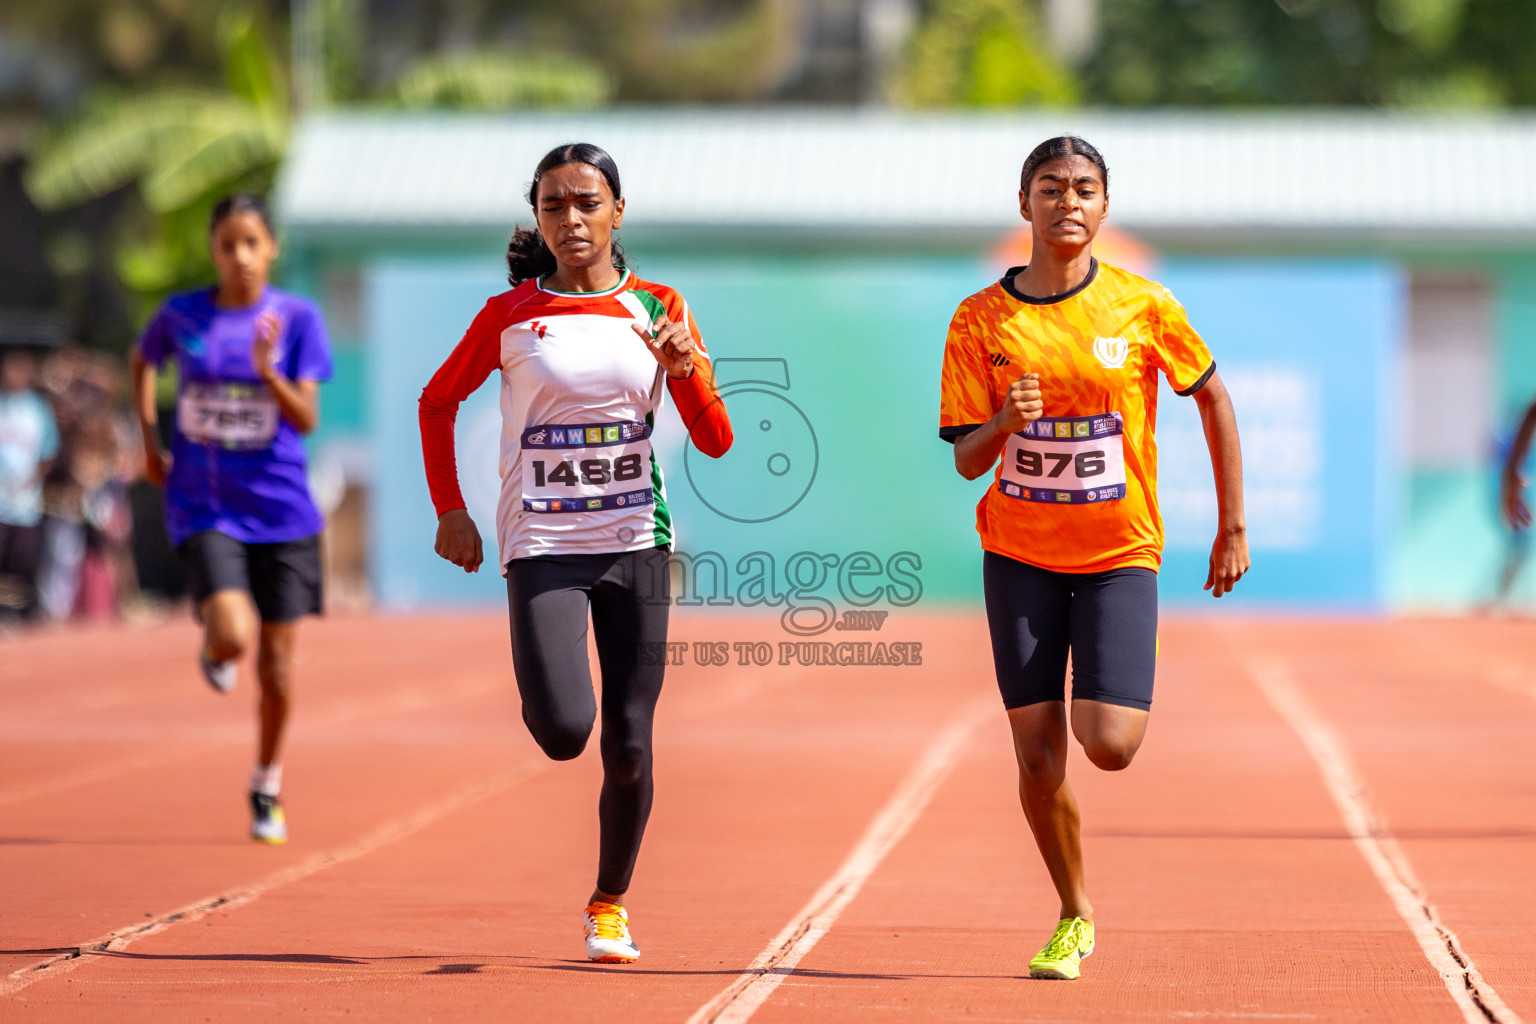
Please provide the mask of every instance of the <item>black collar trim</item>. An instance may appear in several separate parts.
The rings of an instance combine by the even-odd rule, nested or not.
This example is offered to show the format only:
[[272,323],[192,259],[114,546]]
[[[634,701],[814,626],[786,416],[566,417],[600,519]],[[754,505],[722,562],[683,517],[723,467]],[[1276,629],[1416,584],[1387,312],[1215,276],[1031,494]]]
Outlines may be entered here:
[[1022,302],[1033,305],[1048,305],[1060,302],[1079,294],[1091,285],[1096,278],[1099,268],[1097,258],[1091,258],[1090,269],[1083,281],[1073,288],[1058,294],[1042,297],[1028,296],[1017,290],[1014,283],[1015,276],[1024,270],[1026,266],[1010,267],[1000,281],[1002,288],[1012,297]]

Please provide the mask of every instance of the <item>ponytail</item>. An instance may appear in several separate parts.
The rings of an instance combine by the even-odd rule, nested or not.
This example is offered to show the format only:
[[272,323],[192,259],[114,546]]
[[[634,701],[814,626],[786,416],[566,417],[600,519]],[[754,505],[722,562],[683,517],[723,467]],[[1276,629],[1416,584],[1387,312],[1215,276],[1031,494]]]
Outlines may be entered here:
[[509,283],[515,286],[529,279],[540,277],[554,272],[559,267],[556,259],[536,230],[519,227],[514,230],[508,245],[506,255]]

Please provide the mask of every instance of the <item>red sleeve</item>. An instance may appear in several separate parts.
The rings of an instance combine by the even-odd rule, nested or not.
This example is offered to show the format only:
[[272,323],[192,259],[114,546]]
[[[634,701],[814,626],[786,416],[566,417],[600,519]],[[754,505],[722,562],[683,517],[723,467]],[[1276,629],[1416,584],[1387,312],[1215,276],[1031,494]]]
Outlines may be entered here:
[[719,458],[727,452],[733,443],[732,427],[723,402],[716,387],[711,364],[701,350],[695,353],[693,374],[685,379],[667,378],[668,388],[693,443],[700,452],[713,458]]
[[702,453],[712,458],[719,458],[728,451],[734,440],[731,424],[716,384],[711,363],[697,325],[685,301],[669,289],[664,293],[669,317],[686,323],[696,347],[692,374],[684,379],[667,378],[668,389],[694,445]]
[[466,507],[458,482],[454,444],[454,429],[458,407],[500,366],[500,335],[504,325],[501,302],[492,298],[476,317],[460,342],[424,388],[419,401],[419,420],[426,476],[433,503],[439,516],[450,510]]

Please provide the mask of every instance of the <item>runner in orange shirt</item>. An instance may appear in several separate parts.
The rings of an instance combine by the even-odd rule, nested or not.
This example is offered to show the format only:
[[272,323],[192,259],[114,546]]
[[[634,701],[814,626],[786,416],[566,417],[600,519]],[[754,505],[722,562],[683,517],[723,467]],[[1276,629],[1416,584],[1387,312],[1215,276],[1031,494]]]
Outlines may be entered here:
[[[984,555],[984,588],[997,676],[1014,737],[1023,808],[1061,901],[1060,921],[1050,942],[1030,963],[1032,977],[1074,979],[1094,945],[1093,909],[1085,891],[1078,809],[1065,773],[1069,727],[1095,766],[1110,771],[1127,768],[1144,738],[1151,702],[1157,646],[1157,579],[1164,533],[1157,505],[1155,423],[1159,371],[1180,395],[1193,395],[1199,407],[1216,480],[1219,524],[1204,588],[1219,598],[1249,569],[1243,508],[1240,447],[1232,404],[1205,345],[1167,288],[1092,258],[1092,241],[1107,212],[1109,174],[1100,153],[1081,139],[1060,136],[1035,147],[1023,165],[1019,206],[1034,235],[1031,262],[963,301],[951,322],[942,369],[940,436],[955,444],[955,468],[971,480],[996,467],[994,482],[976,508]],[[1071,715],[1066,706],[1065,677],[1069,651],[1073,668]]]

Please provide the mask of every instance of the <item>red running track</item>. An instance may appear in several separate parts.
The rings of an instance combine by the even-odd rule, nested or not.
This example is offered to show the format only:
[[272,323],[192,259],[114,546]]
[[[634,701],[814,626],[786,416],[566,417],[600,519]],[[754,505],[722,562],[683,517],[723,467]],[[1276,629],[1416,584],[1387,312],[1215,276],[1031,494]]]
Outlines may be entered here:
[[[922,665],[890,667],[684,666],[670,668],[657,731],[658,800],[630,903],[644,958],[632,967],[589,966],[581,957],[579,913],[595,872],[596,749],[570,764],[544,762],[519,723],[503,617],[333,618],[306,625],[286,780],[292,842],[276,849],[246,842],[243,791],[253,741],[252,680],[220,699],[196,678],[190,625],[35,634],[0,645],[0,1019],[22,1021],[278,1020],[317,1015],[385,1020],[631,1021],[1104,1020],[1536,1021],[1536,625],[1517,621],[1165,621],[1153,728],[1128,772],[1101,774],[1073,755],[1100,941],[1080,983],[1029,982],[1025,962],[1051,930],[1056,904],[1019,812],[1005,720],[996,702],[981,615],[893,615],[871,640],[922,642]],[[777,622],[677,616],[674,639],[779,642]],[[1424,906],[1475,973],[1476,1000],[1437,971]]]

